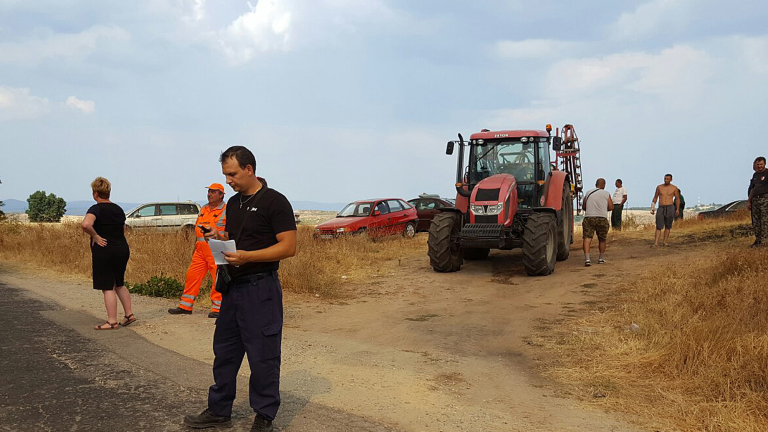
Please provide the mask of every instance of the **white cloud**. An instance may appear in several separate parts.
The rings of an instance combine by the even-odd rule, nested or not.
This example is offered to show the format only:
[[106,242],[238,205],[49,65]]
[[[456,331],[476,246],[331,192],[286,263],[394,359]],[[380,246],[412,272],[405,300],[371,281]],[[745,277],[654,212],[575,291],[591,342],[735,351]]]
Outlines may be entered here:
[[83,58],[95,51],[102,40],[126,40],[130,39],[129,33],[120,27],[96,25],[79,33],[50,33],[41,38],[24,40],[17,42],[8,42],[0,43],[0,63],[34,65],[46,59],[77,58]]
[[683,45],[662,50],[659,54],[650,54],[642,52],[634,52],[614,54],[599,58],[568,59],[555,63],[548,72],[545,86],[547,94],[553,97],[564,97],[587,96],[596,91],[606,91],[621,92],[629,90],[645,93],[673,96],[690,95],[703,90],[705,82],[711,77],[716,64],[707,52]]
[[614,37],[621,39],[640,39],[661,31],[680,31],[687,28],[695,0],[652,0],[637,7],[634,11],[622,13],[618,19],[611,27],[611,32]]
[[759,74],[764,74],[768,73],[768,36],[759,37],[736,38],[737,49],[741,52],[741,56],[747,65],[750,71]]
[[0,121],[5,121],[36,118],[46,114],[50,111],[50,104],[48,99],[35,96],[30,94],[30,88],[15,88],[0,86]]
[[545,39],[527,39],[519,41],[504,40],[496,42],[494,46],[494,51],[497,56],[502,58],[517,59],[550,58],[568,51],[578,45],[573,42]]
[[291,22],[291,12],[285,0],[260,0],[254,8],[249,2],[250,11],[241,15],[226,28],[218,32],[217,37],[220,48],[232,64],[237,65],[249,62],[257,55],[264,52],[288,50],[289,45]]
[[66,106],[82,111],[83,113],[90,114],[95,112],[95,102],[88,100],[81,100],[74,96],[70,96],[66,101]]

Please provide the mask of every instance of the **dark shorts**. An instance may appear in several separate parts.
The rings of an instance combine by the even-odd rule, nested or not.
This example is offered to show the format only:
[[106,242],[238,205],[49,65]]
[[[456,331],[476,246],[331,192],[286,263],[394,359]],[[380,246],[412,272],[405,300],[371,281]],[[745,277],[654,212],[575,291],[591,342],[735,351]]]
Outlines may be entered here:
[[112,290],[116,287],[125,286],[124,278],[128,261],[130,256],[130,252],[127,244],[119,245],[108,244],[106,247],[95,245],[91,246],[92,254],[92,267],[93,289],[105,291]]
[[675,215],[675,205],[668,205],[666,206],[659,206],[656,215],[656,229],[659,230],[666,229],[671,230]]
[[582,222],[583,239],[591,239],[596,232],[599,241],[606,241],[609,228],[609,222],[607,218],[603,217],[585,217]]

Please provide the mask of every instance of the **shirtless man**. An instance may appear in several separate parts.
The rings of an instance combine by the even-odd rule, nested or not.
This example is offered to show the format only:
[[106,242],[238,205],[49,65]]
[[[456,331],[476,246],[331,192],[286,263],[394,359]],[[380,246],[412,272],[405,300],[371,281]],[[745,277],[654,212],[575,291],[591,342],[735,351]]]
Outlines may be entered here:
[[655,207],[657,199],[659,200],[658,214],[656,214],[656,224],[655,241],[653,247],[659,247],[659,241],[662,235],[662,229],[664,229],[663,238],[663,246],[667,246],[667,242],[675,215],[680,213],[680,198],[679,189],[675,186],[671,184],[672,175],[667,173],[664,177],[664,184],[657,186],[650,211],[652,215],[655,214]]

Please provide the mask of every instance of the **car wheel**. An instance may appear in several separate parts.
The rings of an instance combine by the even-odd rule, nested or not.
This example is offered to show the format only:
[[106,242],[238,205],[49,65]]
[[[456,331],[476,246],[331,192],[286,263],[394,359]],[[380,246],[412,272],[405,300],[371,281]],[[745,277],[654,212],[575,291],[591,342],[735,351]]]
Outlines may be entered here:
[[405,226],[403,232],[403,236],[407,238],[412,238],[415,236],[416,232],[416,227],[414,223],[412,222],[408,222]]

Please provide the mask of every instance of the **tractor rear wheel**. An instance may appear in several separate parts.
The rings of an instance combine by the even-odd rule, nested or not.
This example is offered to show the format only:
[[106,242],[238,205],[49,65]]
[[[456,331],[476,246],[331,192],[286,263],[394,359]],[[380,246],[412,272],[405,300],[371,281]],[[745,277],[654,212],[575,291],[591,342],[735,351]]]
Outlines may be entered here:
[[524,228],[523,239],[523,264],[528,275],[535,276],[542,276],[551,274],[554,270],[557,252],[557,223],[555,215],[544,213],[536,213],[529,216]]
[[564,184],[563,199],[561,210],[561,220],[558,229],[557,256],[557,261],[563,261],[568,259],[573,238],[573,200],[570,191],[570,187],[567,182]]
[[451,212],[443,212],[434,216],[429,230],[428,245],[428,255],[430,259],[430,263],[435,272],[454,272],[459,270],[463,262],[462,251],[458,244],[451,239],[458,236],[461,227],[460,224],[461,219],[459,214]]
[[489,254],[490,250],[489,248],[466,248],[463,252],[464,259],[469,260],[483,260],[487,258]]

